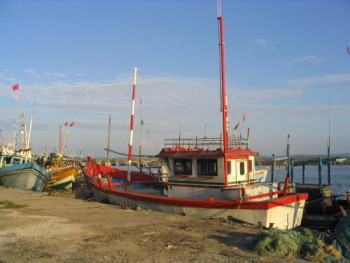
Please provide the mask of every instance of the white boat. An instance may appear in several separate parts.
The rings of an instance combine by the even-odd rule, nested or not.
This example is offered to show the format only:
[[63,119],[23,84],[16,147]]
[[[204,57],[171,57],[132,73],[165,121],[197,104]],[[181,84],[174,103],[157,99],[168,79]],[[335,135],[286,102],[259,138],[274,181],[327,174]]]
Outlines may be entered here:
[[284,184],[258,182],[259,173],[266,176],[268,170],[260,172],[255,171],[255,157],[258,153],[251,150],[247,139],[239,138],[228,138],[228,114],[225,81],[223,18],[219,15],[220,38],[219,42],[221,57],[221,97],[223,128],[223,138],[183,139],[165,140],[165,146],[158,155],[162,163],[161,175],[149,174],[127,171],[105,166],[92,162],[90,157],[83,171],[85,178],[93,193],[98,201],[135,208],[140,207],[147,209],[169,213],[193,216],[203,219],[218,217],[231,218],[269,228],[289,229],[299,226],[301,222],[307,194],[288,193],[289,178],[287,176]]

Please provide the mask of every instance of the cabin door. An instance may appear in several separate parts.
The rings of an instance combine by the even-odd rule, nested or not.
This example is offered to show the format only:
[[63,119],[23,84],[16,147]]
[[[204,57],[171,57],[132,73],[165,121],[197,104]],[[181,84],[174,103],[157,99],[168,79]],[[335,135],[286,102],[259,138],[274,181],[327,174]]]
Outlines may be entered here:
[[248,167],[247,160],[245,159],[237,159],[236,162],[236,167],[237,183],[241,184],[243,183],[247,183],[248,179]]

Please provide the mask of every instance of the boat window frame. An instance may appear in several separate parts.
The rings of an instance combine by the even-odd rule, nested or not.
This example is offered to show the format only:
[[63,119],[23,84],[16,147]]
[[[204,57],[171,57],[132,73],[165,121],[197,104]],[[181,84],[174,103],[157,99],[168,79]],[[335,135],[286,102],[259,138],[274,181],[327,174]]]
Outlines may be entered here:
[[[218,176],[218,164],[217,159],[198,159],[197,162],[197,172],[199,176]],[[207,172],[204,173],[200,171],[200,163],[206,163],[208,164],[207,168]],[[210,168],[209,164],[213,164],[214,163],[215,165],[215,172],[210,172],[209,169]]]
[[[177,175],[192,175],[192,159],[175,159],[173,160],[174,174]],[[182,165],[183,169],[183,171],[178,170],[177,167],[177,163],[180,163]],[[189,167],[185,165],[189,163]]]

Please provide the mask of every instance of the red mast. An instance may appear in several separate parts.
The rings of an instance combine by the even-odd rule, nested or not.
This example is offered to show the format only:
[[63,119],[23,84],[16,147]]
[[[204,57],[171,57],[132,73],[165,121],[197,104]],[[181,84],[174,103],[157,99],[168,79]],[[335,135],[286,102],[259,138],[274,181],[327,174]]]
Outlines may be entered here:
[[218,0],[218,16],[217,18],[219,22],[219,39],[220,61],[220,74],[221,82],[220,80],[221,88],[221,107],[223,122],[223,143],[224,159],[225,181],[225,188],[227,185],[227,162],[226,153],[228,149],[228,116],[227,99],[226,90],[225,67],[225,53],[224,44],[225,46],[224,37],[224,23],[223,18],[221,14],[221,0]]

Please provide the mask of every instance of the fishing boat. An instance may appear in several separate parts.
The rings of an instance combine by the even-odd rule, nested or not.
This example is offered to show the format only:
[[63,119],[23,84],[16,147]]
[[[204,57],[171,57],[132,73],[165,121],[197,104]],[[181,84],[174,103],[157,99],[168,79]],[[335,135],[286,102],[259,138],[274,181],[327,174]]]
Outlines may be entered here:
[[[60,152],[57,154],[54,153],[50,154],[49,158],[47,162],[48,163],[47,170],[50,175],[50,180],[47,184],[47,187],[57,190],[72,189],[74,184],[75,180],[79,173],[79,169],[76,161],[69,158],[63,157],[63,153],[67,140],[64,136],[62,132],[62,128],[60,125],[59,130],[59,140]],[[72,127],[72,124],[68,125],[66,122],[65,126]],[[66,133],[67,137],[70,133]]]
[[305,201],[309,195],[302,193],[288,193],[289,177],[285,179],[284,183],[265,183],[257,182],[257,174],[255,170],[255,157],[258,153],[250,149],[248,138],[229,138],[228,131],[228,114],[225,77],[223,19],[221,12],[218,16],[219,26],[219,41],[221,65],[221,83],[222,135],[218,138],[184,139],[171,139],[165,140],[165,146],[157,156],[162,163],[161,174],[149,174],[134,172],[130,170],[132,152],[133,117],[136,82],[136,71],[134,69],[133,96],[130,132],[128,167],[127,171],[101,165],[94,162],[89,157],[83,172],[87,183],[90,187],[97,201],[110,203],[124,207],[141,208],[174,214],[192,216],[203,219],[218,217],[229,218],[269,228],[289,229],[300,226],[304,209]]
[[53,165],[48,167],[47,170],[48,171],[50,175],[50,179],[48,183],[47,182],[47,187],[57,190],[70,189],[72,189],[74,184],[75,180],[79,173],[79,170],[74,160],[63,160],[62,156],[59,155],[54,158],[57,160],[55,160]]
[[[29,131],[27,132],[25,120],[21,126],[22,142],[22,149],[16,150],[15,147],[16,144],[9,144],[8,147],[4,146],[2,147],[0,163],[0,185],[27,190],[33,190],[31,191],[41,192],[49,179],[49,175],[44,168],[40,166],[32,160],[32,153],[29,147],[30,143],[31,130],[33,118],[32,115],[30,119]],[[22,118],[24,119],[24,114],[21,114]]]
[[0,185],[27,190],[31,190],[37,192],[41,192],[49,179],[49,175],[46,170],[34,162],[33,161],[29,161],[22,157],[17,155],[2,155],[0,163]]

